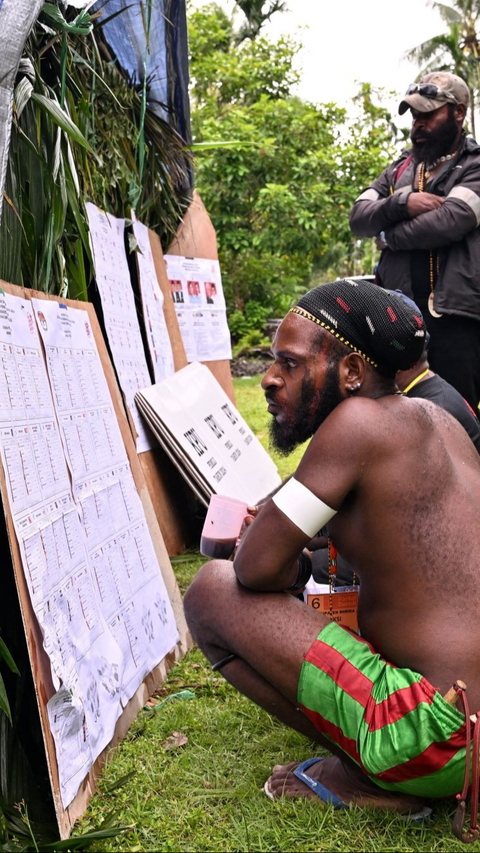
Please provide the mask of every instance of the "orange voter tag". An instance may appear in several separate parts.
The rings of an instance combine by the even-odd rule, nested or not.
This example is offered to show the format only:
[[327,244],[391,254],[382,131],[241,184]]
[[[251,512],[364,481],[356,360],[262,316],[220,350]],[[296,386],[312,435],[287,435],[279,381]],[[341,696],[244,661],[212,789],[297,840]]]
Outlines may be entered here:
[[358,606],[358,590],[353,590],[349,591],[333,591],[331,595],[328,593],[307,594],[307,604],[337,623],[358,632],[358,620],[357,616]]

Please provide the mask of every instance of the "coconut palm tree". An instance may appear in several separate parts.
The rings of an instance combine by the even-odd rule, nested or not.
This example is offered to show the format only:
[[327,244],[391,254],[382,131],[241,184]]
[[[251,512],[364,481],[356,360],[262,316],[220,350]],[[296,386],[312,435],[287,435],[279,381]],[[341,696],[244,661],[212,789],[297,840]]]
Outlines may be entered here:
[[480,93],[480,43],[479,39],[480,21],[480,0],[454,0],[451,6],[434,0],[429,4],[439,12],[447,27],[446,31],[418,45],[407,52],[407,58],[419,64],[421,68],[419,77],[433,70],[445,70],[460,75],[466,82],[470,91],[470,107],[469,116],[471,133],[475,136],[475,109]]

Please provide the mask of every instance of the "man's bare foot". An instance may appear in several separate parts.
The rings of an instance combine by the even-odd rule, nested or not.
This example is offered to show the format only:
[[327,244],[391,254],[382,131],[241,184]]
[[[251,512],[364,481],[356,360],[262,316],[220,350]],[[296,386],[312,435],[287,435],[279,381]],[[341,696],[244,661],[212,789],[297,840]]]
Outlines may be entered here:
[[[331,756],[314,764],[305,771],[308,776],[318,781],[345,803],[352,803],[361,807],[371,807],[390,810],[401,813],[416,813],[422,809],[424,802],[421,798],[411,795],[387,791],[378,787],[366,776],[352,765],[344,763],[339,757]],[[321,802],[320,798],[298,778],[293,774],[293,770],[299,766],[300,762],[294,762],[289,764],[275,766],[271,775],[267,781],[265,789],[269,796],[275,799],[282,797],[292,798],[304,797]]]

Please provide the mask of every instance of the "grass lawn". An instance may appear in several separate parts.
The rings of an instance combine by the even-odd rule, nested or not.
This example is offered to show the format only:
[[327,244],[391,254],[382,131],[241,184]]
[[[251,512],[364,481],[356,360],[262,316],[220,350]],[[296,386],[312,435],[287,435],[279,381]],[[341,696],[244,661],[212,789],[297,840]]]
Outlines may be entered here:
[[[364,812],[355,808],[334,813],[333,809],[305,801],[271,803],[261,789],[274,764],[311,757],[318,748],[280,724],[242,697],[209,667],[197,649],[177,665],[155,698],[159,708],[143,710],[120,746],[112,754],[96,794],[78,830],[85,831],[98,826],[113,811],[115,824],[132,827],[126,834],[97,843],[88,849],[99,851],[406,851],[458,851],[466,848],[451,835],[452,804],[440,803],[435,809],[433,819],[423,826],[408,824],[398,817],[378,812]],[[234,380],[237,406],[263,443],[268,446],[268,417],[258,378]],[[197,552],[172,560],[181,589],[185,589],[204,560]],[[302,453],[300,448],[292,457],[276,459],[282,478],[293,471]],[[167,749],[172,732],[182,733],[188,740],[183,746]],[[480,841],[468,849],[480,852]],[[117,783],[127,776],[128,780],[118,787]]]

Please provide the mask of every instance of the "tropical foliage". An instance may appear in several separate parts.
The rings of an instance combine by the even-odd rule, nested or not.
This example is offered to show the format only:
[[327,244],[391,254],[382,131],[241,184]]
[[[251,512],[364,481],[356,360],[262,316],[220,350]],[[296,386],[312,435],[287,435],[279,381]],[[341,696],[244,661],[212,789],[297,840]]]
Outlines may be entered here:
[[439,12],[447,28],[445,31],[420,44],[408,51],[407,57],[421,66],[418,78],[433,70],[446,70],[459,75],[467,82],[470,92],[470,104],[469,119],[471,132],[475,137],[475,112],[480,96],[480,45],[479,38],[480,16],[480,0],[454,0],[451,6],[437,1],[429,4]]
[[[191,156],[173,127],[150,110],[147,103],[148,80],[138,89],[129,84],[111,54],[102,32],[108,17],[108,0],[104,1],[101,15],[90,13],[91,2],[82,10],[59,2],[46,2],[26,45],[15,87],[12,135],[0,233],[0,278],[19,285],[86,300],[92,271],[84,202],[90,200],[117,216],[124,216],[133,205],[140,219],[168,239],[176,230],[186,204],[183,187],[187,185]],[[61,843],[57,840],[45,757],[20,613],[11,612],[16,596],[12,575],[6,574],[2,591],[0,658],[0,846],[2,850],[85,849],[93,838],[106,838],[119,832],[111,817],[94,833]],[[8,542],[1,540],[4,553],[8,551]],[[148,14],[145,19],[148,50]],[[144,0],[148,8],[154,0]],[[10,629],[8,638],[2,629]]]
[[182,187],[185,183],[189,158],[182,140],[171,126],[148,109],[145,86],[138,91],[130,85],[111,55],[103,35],[103,27],[108,18],[107,0],[101,13],[93,14],[57,3],[45,3],[41,15],[28,40],[15,91],[14,117],[0,238],[0,278],[40,290],[86,299],[91,272],[90,257],[84,202],[89,199],[115,215],[123,216],[134,204],[139,218],[164,234],[174,234],[184,208]]
[[236,4],[242,11],[246,18],[246,23],[241,27],[236,36],[236,42],[239,43],[246,38],[255,38],[259,33],[264,24],[277,12],[285,11],[288,5],[280,0],[249,0],[236,0]]
[[[275,315],[284,312],[299,289],[305,289],[310,282],[345,273],[372,272],[373,250],[371,242],[362,247],[352,238],[348,223],[348,212],[356,196],[374,179],[394,154],[397,135],[388,111],[377,104],[377,95],[368,84],[363,86],[356,101],[354,119],[348,118],[345,106],[305,103],[293,94],[299,76],[294,62],[301,45],[285,37],[274,43],[260,36],[238,43],[231,19],[214,3],[191,13],[189,20],[192,86],[192,125],[195,141],[213,145],[196,156],[196,183],[217,230],[224,283],[230,312],[252,313],[252,301]],[[236,313],[230,316],[236,329]]]

